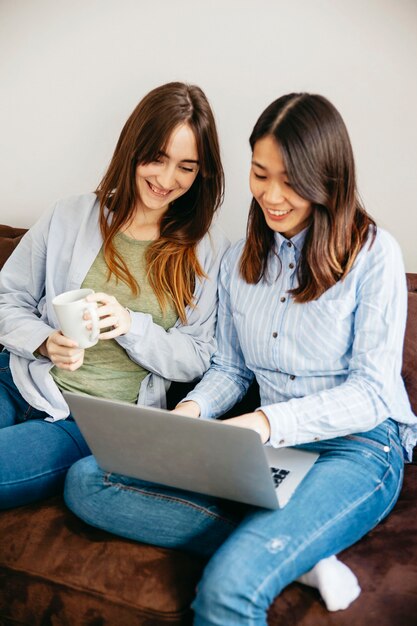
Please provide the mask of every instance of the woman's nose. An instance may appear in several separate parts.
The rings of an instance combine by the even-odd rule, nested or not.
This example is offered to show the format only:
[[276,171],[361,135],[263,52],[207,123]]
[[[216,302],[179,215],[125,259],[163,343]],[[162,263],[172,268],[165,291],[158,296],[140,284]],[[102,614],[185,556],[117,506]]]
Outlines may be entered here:
[[264,199],[268,202],[272,204],[279,204],[284,200],[284,196],[282,186],[277,182],[271,182],[268,186],[264,193]]
[[163,170],[158,173],[157,180],[158,184],[162,188],[166,190],[170,189],[174,187],[175,179],[175,167],[165,166]]

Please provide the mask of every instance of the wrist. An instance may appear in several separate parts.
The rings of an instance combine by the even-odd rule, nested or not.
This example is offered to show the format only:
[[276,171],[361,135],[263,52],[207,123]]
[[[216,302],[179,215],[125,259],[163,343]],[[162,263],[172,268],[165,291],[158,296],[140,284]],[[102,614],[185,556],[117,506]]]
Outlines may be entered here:
[[200,406],[195,401],[191,400],[184,400],[177,404],[175,408],[175,411],[184,415],[192,417],[200,417],[201,411]]
[[125,327],[126,329],[123,334],[127,334],[130,330],[132,324],[132,320],[131,311],[126,307],[124,307],[125,319]]
[[256,429],[260,435],[262,439],[263,443],[267,443],[270,439],[271,435],[271,428],[269,420],[266,414],[262,410],[258,409],[255,413],[257,420],[257,427]]
[[49,358],[49,356],[46,344],[47,344],[47,338],[34,352],[44,357]]

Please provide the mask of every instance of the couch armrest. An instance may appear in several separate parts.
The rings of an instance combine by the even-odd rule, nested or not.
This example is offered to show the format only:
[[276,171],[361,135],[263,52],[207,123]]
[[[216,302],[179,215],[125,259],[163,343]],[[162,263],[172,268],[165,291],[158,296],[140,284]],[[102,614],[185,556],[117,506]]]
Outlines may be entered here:
[[13,251],[25,233],[27,229],[20,228],[16,228],[5,225],[0,225],[0,269],[4,264],[7,259]]

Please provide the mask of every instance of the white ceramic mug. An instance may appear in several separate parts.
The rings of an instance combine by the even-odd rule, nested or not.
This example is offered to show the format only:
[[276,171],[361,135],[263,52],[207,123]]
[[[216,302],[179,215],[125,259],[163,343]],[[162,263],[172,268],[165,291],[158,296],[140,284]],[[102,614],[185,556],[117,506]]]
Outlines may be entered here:
[[[55,297],[52,302],[62,333],[67,337],[77,342],[80,348],[88,348],[93,346],[98,342],[99,332],[99,319],[97,311],[97,304],[94,302],[90,303],[85,300],[86,296],[95,293],[93,289],[84,288],[65,292]],[[91,321],[84,320],[83,315],[87,310],[91,316]],[[86,326],[92,324],[92,329],[88,330]]]

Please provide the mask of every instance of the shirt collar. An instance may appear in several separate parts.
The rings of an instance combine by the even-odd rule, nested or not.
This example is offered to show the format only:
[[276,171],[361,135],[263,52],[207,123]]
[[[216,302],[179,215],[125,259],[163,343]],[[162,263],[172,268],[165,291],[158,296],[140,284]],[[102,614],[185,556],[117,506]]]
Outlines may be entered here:
[[308,226],[293,237],[294,238],[289,239],[285,237],[279,232],[275,232],[274,235],[275,242],[277,253],[279,253],[283,245],[288,245],[288,242],[291,242],[296,250],[301,253],[309,226]]

